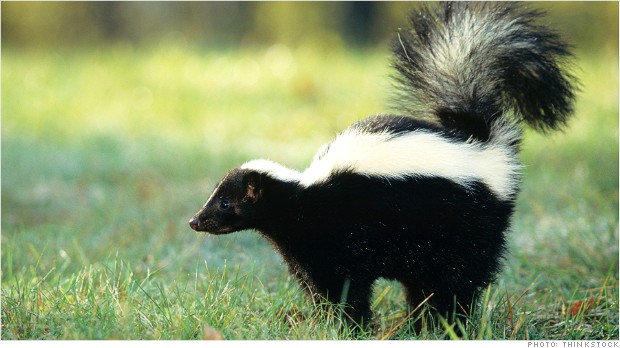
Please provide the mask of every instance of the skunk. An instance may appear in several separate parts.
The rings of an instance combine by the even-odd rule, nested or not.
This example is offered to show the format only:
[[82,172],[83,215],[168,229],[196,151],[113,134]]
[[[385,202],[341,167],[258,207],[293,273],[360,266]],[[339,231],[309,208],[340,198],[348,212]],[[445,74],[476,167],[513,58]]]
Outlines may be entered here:
[[219,183],[203,207],[189,222],[192,230],[223,234],[253,228],[271,242],[302,286],[313,296],[345,304],[345,313],[356,323],[367,322],[371,316],[370,301],[373,282],[380,277],[399,281],[404,287],[408,304],[413,308],[425,301],[440,315],[467,314],[481,289],[490,284],[499,270],[506,247],[506,237],[519,188],[521,167],[518,154],[524,124],[541,131],[563,129],[573,110],[575,77],[560,67],[572,57],[567,45],[551,30],[535,23],[542,12],[524,9],[515,3],[444,3],[438,8],[433,5],[425,6],[410,16],[411,28],[398,31],[392,46],[399,105],[405,115],[375,115],[355,123],[318,151],[308,168],[299,172],[268,160],[252,160],[229,172]]

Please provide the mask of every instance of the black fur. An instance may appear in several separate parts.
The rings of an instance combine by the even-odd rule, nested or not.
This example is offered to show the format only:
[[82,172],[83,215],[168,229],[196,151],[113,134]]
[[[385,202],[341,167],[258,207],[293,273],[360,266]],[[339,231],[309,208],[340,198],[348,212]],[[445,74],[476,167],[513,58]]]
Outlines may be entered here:
[[391,115],[377,115],[368,117],[353,124],[350,128],[356,128],[368,133],[390,133],[396,136],[405,134],[416,131],[424,131],[439,134],[447,139],[458,142],[462,142],[467,141],[472,135],[459,129],[446,128],[424,120],[405,116]]
[[[334,175],[328,182],[304,188],[293,182],[287,183],[253,171],[237,169],[231,175],[239,181],[244,181],[253,187],[247,191],[259,192],[256,203],[248,204],[256,194],[250,192],[240,195],[236,184],[219,188],[217,197],[202,211],[197,214],[195,229],[219,233],[232,232],[209,229],[214,225],[225,226],[238,223],[230,215],[245,221],[250,211],[253,216],[251,225],[267,238],[282,255],[290,270],[312,294],[337,302],[343,300],[352,307],[347,311],[354,321],[360,322],[370,317],[369,301],[373,282],[380,277],[398,280],[405,286],[410,304],[414,307],[430,295],[429,302],[444,315],[469,306],[479,288],[488,285],[500,266],[500,258],[504,250],[504,232],[508,227],[513,205],[512,201],[500,201],[483,185],[478,183],[468,190],[444,178],[421,178],[414,180],[384,181],[349,172]],[[221,210],[220,203],[225,197],[231,206]],[[453,297],[457,293],[460,305],[455,307]],[[344,285],[348,285],[348,293],[343,293]]]
[[[398,179],[387,179],[355,172],[354,168],[335,171],[325,180],[308,185],[264,171],[242,168],[232,169],[220,183],[207,203],[190,221],[192,229],[218,234],[253,228],[267,238],[281,254],[291,272],[312,295],[349,305],[347,312],[354,322],[367,322],[371,314],[369,302],[373,282],[380,277],[397,280],[404,285],[408,302],[414,307],[426,299],[442,316],[454,312],[467,313],[480,290],[488,285],[499,271],[516,194],[501,198],[481,181],[473,179],[465,186],[440,176],[411,175]],[[502,138],[495,126],[498,122],[514,127],[519,120],[541,130],[557,128],[565,123],[572,109],[573,94],[569,76],[556,65],[568,55],[567,47],[548,29],[534,25],[532,21],[540,15],[531,11],[520,11],[515,4],[444,4],[440,11],[426,7],[411,17],[412,29],[400,32],[394,46],[395,66],[400,75],[400,91],[407,94],[407,110],[411,116],[373,116],[350,126],[365,133],[387,133],[397,137],[421,130],[439,135],[453,143],[464,145],[473,138],[483,142]],[[463,21],[476,27],[472,49],[451,76],[429,61],[440,49],[441,42],[450,40],[459,31],[465,31]],[[516,152],[518,140],[508,139],[505,145]],[[507,22],[514,23],[506,31],[497,32]],[[318,158],[330,150],[327,146]]]

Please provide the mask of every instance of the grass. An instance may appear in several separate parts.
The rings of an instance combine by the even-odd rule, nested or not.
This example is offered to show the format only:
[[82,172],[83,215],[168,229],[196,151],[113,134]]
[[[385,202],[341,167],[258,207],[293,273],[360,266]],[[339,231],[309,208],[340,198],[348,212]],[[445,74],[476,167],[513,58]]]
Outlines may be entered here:
[[[2,328],[1,339],[353,339],[353,335],[340,324],[338,310],[309,302],[269,244],[250,231],[217,238],[191,232],[186,221],[200,207],[223,172],[251,158],[266,157],[302,169],[319,146],[353,121],[370,114],[384,111],[389,90],[387,56],[382,52],[318,51],[303,47],[292,51],[283,46],[237,52],[201,51],[164,42],[159,48],[138,51],[129,46],[58,52],[3,49],[2,64]],[[504,270],[483,297],[478,310],[465,322],[451,326],[425,324],[421,333],[413,332],[414,318],[405,313],[403,295],[397,283],[378,280],[373,299],[377,330],[362,334],[361,339],[618,339],[618,87],[616,54],[578,55],[582,87],[577,106],[577,116],[565,133],[549,135],[527,134],[522,156],[526,169]]]

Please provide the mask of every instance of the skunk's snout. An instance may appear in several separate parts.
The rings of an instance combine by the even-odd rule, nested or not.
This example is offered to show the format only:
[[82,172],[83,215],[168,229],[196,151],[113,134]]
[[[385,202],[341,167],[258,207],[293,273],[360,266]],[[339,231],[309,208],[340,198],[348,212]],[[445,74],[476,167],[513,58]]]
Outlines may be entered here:
[[189,225],[194,231],[199,232],[207,232],[212,233],[218,230],[219,226],[213,219],[204,216],[201,211],[189,220]]
[[199,224],[199,220],[197,216],[193,216],[189,221],[189,225],[193,230],[198,231]]

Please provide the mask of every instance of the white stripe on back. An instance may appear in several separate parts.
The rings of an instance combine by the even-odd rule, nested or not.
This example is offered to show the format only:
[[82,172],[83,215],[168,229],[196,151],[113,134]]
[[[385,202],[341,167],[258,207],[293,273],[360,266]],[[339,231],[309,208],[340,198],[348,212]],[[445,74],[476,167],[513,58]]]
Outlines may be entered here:
[[[301,173],[267,160],[255,160],[245,163],[242,168],[256,170],[270,175],[280,180],[298,182],[305,187],[326,181],[333,172],[347,170],[364,175],[389,179],[404,179],[411,176],[428,177],[441,177],[446,178],[466,187],[474,181],[481,181],[502,199],[507,199],[515,193],[520,166],[514,150],[504,142],[512,135],[505,132],[511,127],[501,127],[498,138],[501,142],[491,140],[485,143],[475,141],[457,142],[427,131],[421,130],[396,136],[390,133],[367,133],[355,128],[350,128],[339,135],[329,146],[328,150],[320,156],[316,156],[310,166]],[[518,131],[513,135],[518,137]]]

